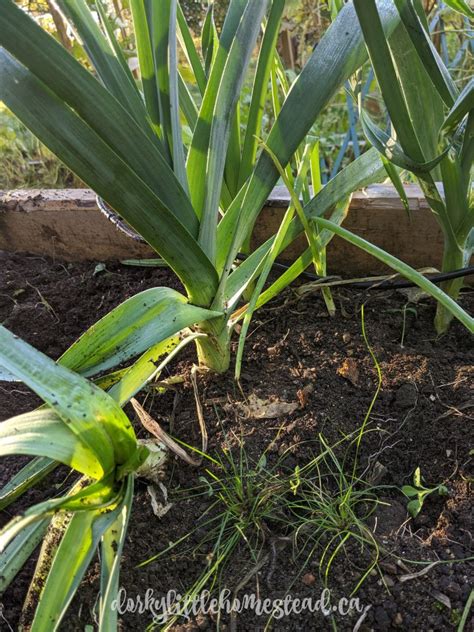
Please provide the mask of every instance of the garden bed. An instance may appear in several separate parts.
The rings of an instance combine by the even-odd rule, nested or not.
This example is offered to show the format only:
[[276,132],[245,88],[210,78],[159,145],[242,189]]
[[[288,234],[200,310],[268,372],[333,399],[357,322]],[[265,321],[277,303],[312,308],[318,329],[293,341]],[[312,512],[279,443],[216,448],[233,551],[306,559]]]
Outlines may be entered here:
[[[41,190],[0,191],[0,250],[45,255],[70,261],[93,260],[101,261],[152,257],[155,253],[148,245],[134,241],[119,231],[98,210],[95,193],[87,189]],[[442,232],[419,187],[412,184],[405,186],[410,210],[410,217],[393,185],[382,184],[370,186],[354,193],[344,227],[406,262],[417,269],[441,265],[444,242]],[[369,273],[390,272],[390,269],[366,253],[336,236],[328,246],[328,265],[333,274],[365,275]],[[283,187],[275,187],[255,225],[252,246],[256,247],[277,232],[289,202],[289,192]],[[300,235],[281,255],[282,260],[293,261],[306,246],[306,238]]]
[[[474,580],[473,563],[452,561],[472,556],[472,506],[470,499],[468,462],[472,441],[472,387],[474,348],[468,333],[455,321],[444,338],[436,341],[433,329],[434,304],[430,299],[408,304],[407,293],[337,290],[338,315],[330,320],[318,293],[300,300],[289,290],[259,312],[252,323],[243,363],[241,392],[229,372],[226,376],[199,376],[198,386],[209,436],[209,454],[214,455],[228,447],[237,459],[240,441],[251,464],[257,462],[266,450],[269,466],[284,455],[287,467],[303,466],[318,449],[317,436],[322,432],[330,445],[358,429],[363,422],[377,386],[377,372],[361,333],[360,306],[365,303],[365,328],[381,369],[383,384],[361,444],[359,466],[369,479],[378,473],[379,496],[391,504],[379,507],[371,524],[384,551],[379,572],[373,571],[357,593],[362,605],[371,607],[358,630],[456,630]],[[0,322],[53,359],[58,357],[84,330],[126,298],[149,287],[164,285],[177,286],[175,278],[164,269],[129,268],[119,264],[65,263],[40,257],[1,254]],[[181,554],[179,550],[139,570],[136,566],[194,528],[211,501],[204,497],[181,501],[175,492],[198,485],[204,471],[172,459],[163,478],[174,507],[160,520],[154,515],[145,485],[139,482],[124,553],[120,582],[131,598],[152,588],[157,598],[172,589],[182,592],[203,572],[210,547],[201,544],[202,528],[193,534],[188,545],[198,548],[195,556]],[[291,546],[272,554],[273,538],[286,535],[271,525],[261,552],[270,559],[241,591],[277,600],[288,591],[297,598],[318,597],[323,588],[315,554],[304,564],[292,562]],[[186,443],[201,446],[193,391],[189,376],[194,357],[190,347],[169,369],[171,375],[184,375],[184,383],[162,394],[139,399],[161,426]],[[363,572],[360,553],[352,544],[335,561],[327,581],[335,602],[341,596],[348,597]],[[82,630],[94,621],[92,612],[99,585],[98,565],[92,565],[61,629]],[[417,466],[430,484],[446,483],[449,497],[429,496],[418,518],[407,520],[406,499],[397,488],[410,482]],[[0,414],[2,419],[31,409],[39,402],[25,386],[0,384]],[[14,630],[34,565],[30,562],[2,598],[2,616]],[[234,554],[221,583],[233,590],[255,565],[244,545]],[[330,619],[306,612],[274,622],[273,630],[332,629]],[[295,404],[293,413],[268,419],[253,417],[247,406],[251,396],[275,403]],[[264,630],[266,619],[247,611],[238,616],[236,630]],[[123,615],[123,630],[145,630],[152,617],[149,612]],[[175,625],[175,630],[216,630],[216,622],[209,615]],[[23,501],[29,505],[51,495],[51,478],[26,496]],[[0,476],[3,485],[16,470],[23,458],[7,458]],[[353,630],[360,615],[336,616],[337,630]],[[407,561],[444,561],[419,577],[402,581],[403,577],[427,567]],[[462,294],[461,305],[471,313],[474,307],[472,291]],[[52,477],[57,494],[66,476],[63,469]],[[4,521],[21,508],[17,504],[5,512]],[[231,629],[229,620],[224,617],[222,629]],[[147,434],[137,421],[139,436]]]

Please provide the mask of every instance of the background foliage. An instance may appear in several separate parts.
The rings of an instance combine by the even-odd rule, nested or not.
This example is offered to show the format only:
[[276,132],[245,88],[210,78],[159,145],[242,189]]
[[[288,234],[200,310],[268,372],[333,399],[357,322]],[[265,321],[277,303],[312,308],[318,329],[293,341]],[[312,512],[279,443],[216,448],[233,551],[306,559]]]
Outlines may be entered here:
[[[66,188],[83,186],[79,179],[72,174],[45,148],[33,136],[4,106],[0,103],[0,151],[2,155],[2,168],[0,172],[0,189],[29,188]],[[331,17],[330,0],[287,0],[279,47],[285,62],[290,81],[294,78],[329,25]],[[461,88],[474,73],[473,32],[469,30],[462,16],[450,10],[445,10],[443,2],[436,0],[423,0],[427,13],[433,24],[433,39],[439,52],[450,61],[450,70],[457,85]],[[346,95],[343,90],[322,115],[313,131],[319,139],[325,161],[321,166],[323,180],[331,176],[333,172],[354,158],[354,153],[364,149],[365,141],[358,121],[353,124],[358,146],[354,148],[353,139],[349,139],[344,155],[339,155],[351,123],[351,114],[348,108]],[[87,64],[80,47],[75,44],[61,17],[50,0],[19,0],[18,4],[26,9],[74,55]],[[131,34],[128,0],[106,0],[121,18],[116,27],[120,32],[120,39],[132,66],[135,55],[135,47]],[[194,0],[180,0],[183,10],[192,29],[198,31],[204,20],[208,4]],[[380,98],[376,85],[373,81],[369,87],[371,114],[382,119],[385,114],[380,104]],[[214,9],[217,26],[221,26],[228,4],[228,0],[215,0]],[[250,85],[247,89],[250,99]]]

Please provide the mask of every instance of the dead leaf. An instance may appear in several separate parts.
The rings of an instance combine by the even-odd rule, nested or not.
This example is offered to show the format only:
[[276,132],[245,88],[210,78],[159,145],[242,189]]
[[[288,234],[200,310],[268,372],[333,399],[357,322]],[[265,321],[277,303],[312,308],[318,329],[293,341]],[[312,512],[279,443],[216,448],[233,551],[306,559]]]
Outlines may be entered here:
[[297,397],[299,401],[301,408],[305,408],[309,400],[310,396],[314,391],[314,387],[310,384],[309,384],[300,389],[297,390]]
[[429,593],[435,598],[435,599],[449,609],[451,609],[451,602],[448,596],[436,590],[434,590]]
[[134,397],[130,401],[137,415],[143,426],[170,450],[176,454],[179,457],[192,466],[199,466],[202,460],[196,460],[189,456],[185,450],[178,444],[161,428],[160,424],[149,415]]
[[373,466],[366,480],[372,485],[377,485],[383,478],[388,471],[388,470],[383,464],[378,461],[376,461]]
[[358,386],[359,382],[359,372],[356,360],[352,358],[346,358],[341,366],[337,370],[337,374],[350,382],[355,386]]
[[441,563],[440,561],[436,561],[432,563],[423,568],[421,571],[414,573],[404,575],[399,578],[400,582],[404,582],[412,580],[420,577],[425,575],[426,574],[434,567]]
[[161,518],[168,513],[169,510],[173,507],[173,503],[168,503],[168,495],[166,487],[162,483],[158,483],[163,496],[164,503],[160,502],[158,499],[156,487],[154,485],[150,485],[146,488],[150,497],[152,509],[155,515],[159,518]]
[[263,419],[272,419],[291,414],[299,408],[299,403],[295,402],[273,401],[261,399],[253,394],[249,396],[246,404],[242,404],[241,406],[244,413],[248,418]]

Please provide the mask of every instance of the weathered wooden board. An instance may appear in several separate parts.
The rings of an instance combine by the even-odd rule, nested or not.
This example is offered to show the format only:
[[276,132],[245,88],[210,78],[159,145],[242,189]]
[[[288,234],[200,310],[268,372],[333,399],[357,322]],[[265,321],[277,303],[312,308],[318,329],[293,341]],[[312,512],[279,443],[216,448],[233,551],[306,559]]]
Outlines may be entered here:
[[[154,255],[150,247],[132,241],[115,228],[98,210],[94,193],[89,190],[22,190],[0,193],[0,250],[32,253],[50,256],[65,260],[95,260],[102,261],[127,258],[146,258]],[[386,185],[376,185],[354,194],[345,227],[381,247],[415,267],[440,266],[443,244],[441,231],[419,188],[413,185],[406,186],[412,217],[410,221],[394,188]],[[328,248],[328,268],[331,273],[352,276],[383,271],[384,267],[379,262],[336,237]],[[289,199],[288,192],[278,187],[271,196],[256,225],[254,233],[254,244],[260,243],[276,231]],[[283,260],[292,260],[305,244],[303,237],[282,255]]]

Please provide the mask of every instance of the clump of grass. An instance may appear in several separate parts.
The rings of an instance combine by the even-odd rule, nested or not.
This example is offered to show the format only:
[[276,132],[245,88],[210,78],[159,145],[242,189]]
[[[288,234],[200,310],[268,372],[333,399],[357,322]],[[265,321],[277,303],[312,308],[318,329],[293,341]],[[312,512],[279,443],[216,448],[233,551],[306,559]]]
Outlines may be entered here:
[[328,585],[330,571],[337,557],[343,553],[350,558],[349,545],[355,543],[358,550],[358,559],[368,558],[367,566],[361,569],[361,575],[352,591],[352,595],[357,591],[371,571],[377,566],[380,553],[378,544],[368,525],[368,521],[380,502],[379,497],[380,487],[372,486],[352,473],[346,474],[344,460],[339,458],[334,448],[327,443],[321,434],[319,440],[321,448],[319,454],[306,466],[298,474],[294,484],[294,498],[288,500],[287,506],[291,516],[290,522],[294,530],[293,549],[295,560],[302,560],[304,566],[312,559],[316,561],[322,583]]
[[[345,474],[345,460],[335,454],[346,444],[344,452],[353,449],[358,437],[356,433],[331,447],[322,435],[314,443],[314,457],[304,466],[289,466],[286,452],[271,464],[268,448],[257,461],[252,463],[242,441],[236,455],[227,449],[215,457],[208,457],[208,465],[197,487],[177,495],[182,500],[209,498],[209,504],[195,528],[163,551],[143,563],[144,565],[162,558],[174,549],[174,553],[194,558],[202,554],[203,549],[209,550],[206,568],[184,594],[180,606],[183,612],[204,590],[216,591],[226,585],[225,574],[236,554],[243,555],[246,550],[251,571],[234,590],[235,595],[260,569],[268,586],[278,561],[278,553],[283,549],[287,550],[300,571],[288,585],[288,592],[310,561],[316,561],[323,586],[328,585],[330,571],[336,559],[342,555],[351,556],[349,544],[357,544],[357,558],[369,560],[352,592],[357,590],[379,561],[379,547],[366,522],[379,503],[376,489],[352,474]],[[205,532],[194,547],[184,545],[199,532]],[[165,626],[171,626],[180,615],[175,611]]]

